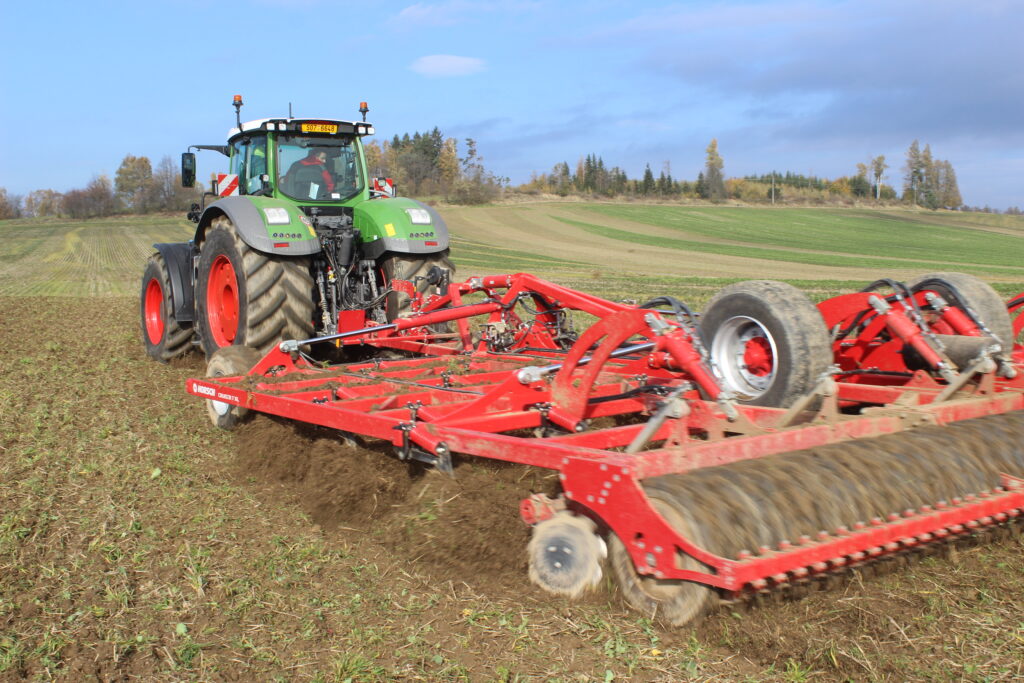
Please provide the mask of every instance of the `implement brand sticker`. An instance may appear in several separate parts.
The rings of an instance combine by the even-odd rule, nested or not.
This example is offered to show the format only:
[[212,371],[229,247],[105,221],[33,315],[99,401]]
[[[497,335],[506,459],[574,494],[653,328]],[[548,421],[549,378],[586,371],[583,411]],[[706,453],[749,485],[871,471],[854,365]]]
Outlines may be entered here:
[[385,231],[387,236],[392,237],[396,235],[396,231],[393,224],[389,223],[384,225]]

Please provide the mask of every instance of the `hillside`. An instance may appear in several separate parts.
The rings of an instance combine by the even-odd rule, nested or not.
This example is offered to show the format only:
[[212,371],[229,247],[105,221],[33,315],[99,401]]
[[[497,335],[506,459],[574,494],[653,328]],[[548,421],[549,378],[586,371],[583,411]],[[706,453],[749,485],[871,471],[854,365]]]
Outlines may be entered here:
[[[855,289],[881,276],[905,278],[924,272],[957,270],[978,275],[1007,295],[1019,291],[1024,280],[1024,218],[996,215],[859,209],[784,209],[561,202],[476,207],[442,206],[452,234],[452,254],[461,276],[486,273],[528,271],[597,294],[612,297],[670,293],[700,304],[710,288],[741,279],[772,278],[790,281],[819,298],[843,289]],[[0,295],[135,295],[139,270],[154,242],[187,240],[193,228],[184,218],[147,216],[81,221],[2,221],[0,227],[5,240],[0,245]]]

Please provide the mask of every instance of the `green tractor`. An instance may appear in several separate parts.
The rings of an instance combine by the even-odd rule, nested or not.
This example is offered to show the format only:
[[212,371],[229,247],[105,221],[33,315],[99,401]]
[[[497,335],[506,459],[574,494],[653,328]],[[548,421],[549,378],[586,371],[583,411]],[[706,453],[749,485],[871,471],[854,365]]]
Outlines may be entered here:
[[[217,175],[212,192],[204,194],[202,207],[194,204],[188,216],[198,227],[189,242],[157,244],[144,272],[141,291],[141,328],[148,355],[164,363],[199,344],[208,358],[222,347],[245,346],[263,354],[283,339],[303,339],[387,323],[410,312],[413,296],[444,291],[454,275],[446,224],[432,207],[411,199],[396,197],[390,180],[369,177],[361,138],[375,132],[365,120],[368,107],[361,102],[362,121],[296,118],[270,118],[241,123],[242,96],[235,96],[236,127],[230,130],[227,145],[195,145],[182,155],[182,185],[195,186],[196,150],[217,151],[229,158],[229,173]],[[207,194],[217,198],[206,206]]]

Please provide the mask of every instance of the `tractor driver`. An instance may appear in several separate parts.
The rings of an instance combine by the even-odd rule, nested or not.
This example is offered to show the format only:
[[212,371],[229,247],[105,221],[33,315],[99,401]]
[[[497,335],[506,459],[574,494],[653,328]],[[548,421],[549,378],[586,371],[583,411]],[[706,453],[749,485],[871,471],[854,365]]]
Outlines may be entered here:
[[[307,157],[293,163],[286,175],[292,179],[293,186],[298,189],[298,194],[314,199],[330,193],[334,190],[335,184],[333,179],[326,166],[328,152],[324,147],[311,148]],[[316,186],[323,182],[323,189]]]

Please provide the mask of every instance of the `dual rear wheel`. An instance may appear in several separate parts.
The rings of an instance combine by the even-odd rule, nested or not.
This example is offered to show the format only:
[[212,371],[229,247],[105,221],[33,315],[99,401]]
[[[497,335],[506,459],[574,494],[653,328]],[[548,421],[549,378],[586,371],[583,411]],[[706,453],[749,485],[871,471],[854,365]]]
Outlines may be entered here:
[[187,352],[192,347],[193,329],[189,326],[184,326],[178,323],[175,315],[171,281],[168,266],[163,255],[157,251],[149,258],[143,275],[140,305],[142,336],[147,355],[160,362],[165,363]]

